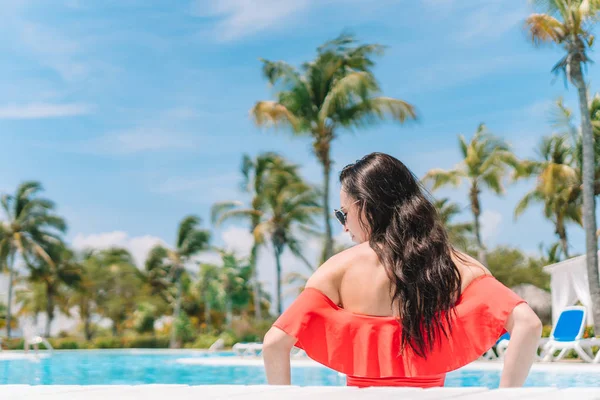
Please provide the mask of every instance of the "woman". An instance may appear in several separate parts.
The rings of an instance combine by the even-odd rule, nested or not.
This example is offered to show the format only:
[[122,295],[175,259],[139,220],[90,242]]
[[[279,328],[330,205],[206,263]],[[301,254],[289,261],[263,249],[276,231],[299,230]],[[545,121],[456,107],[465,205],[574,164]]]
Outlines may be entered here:
[[264,338],[263,355],[268,384],[290,384],[290,350],[295,345],[305,350],[308,356],[329,367],[347,375],[347,384],[354,386],[407,386],[426,387],[443,386],[446,373],[474,361],[490,348],[503,333],[510,332],[510,346],[506,353],[500,387],[522,386],[533,362],[542,328],[540,320],[523,300],[492,277],[488,270],[472,258],[453,249],[435,208],[425,195],[416,178],[402,162],[386,154],[372,153],[343,169],[340,176],[341,188],[341,208],[335,211],[337,217],[357,245],[330,258],[310,278],[304,291],[273,325]]

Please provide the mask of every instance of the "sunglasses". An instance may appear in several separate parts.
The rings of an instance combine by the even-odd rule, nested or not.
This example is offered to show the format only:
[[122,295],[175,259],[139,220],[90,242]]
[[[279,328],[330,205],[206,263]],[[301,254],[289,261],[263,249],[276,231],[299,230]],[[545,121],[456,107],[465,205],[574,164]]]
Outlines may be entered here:
[[[337,219],[341,224],[344,227],[347,221],[347,211],[343,211],[343,208],[345,207],[340,207],[340,209],[334,209],[334,214]],[[351,204],[351,205],[355,204],[360,201],[358,200]]]

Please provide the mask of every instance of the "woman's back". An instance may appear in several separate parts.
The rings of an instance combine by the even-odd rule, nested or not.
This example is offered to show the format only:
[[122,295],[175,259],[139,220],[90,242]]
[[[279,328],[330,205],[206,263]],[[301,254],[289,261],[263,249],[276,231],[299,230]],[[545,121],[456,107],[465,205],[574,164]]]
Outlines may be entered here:
[[392,308],[391,282],[383,266],[379,261],[374,251],[367,245],[361,244],[346,250],[343,259],[348,262],[343,265],[342,276],[340,280],[339,293],[340,300],[339,305],[345,309],[354,313],[378,316],[393,316]]
[[[344,251],[332,259],[333,263],[320,267],[336,270],[339,276],[332,287],[318,279],[313,279],[309,285],[322,291],[333,299],[341,307],[353,313],[375,316],[396,316],[392,308],[392,284],[384,267],[378,259],[377,255],[367,243],[362,243]],[[461,292],[476,278],[485,274],[489,274],[488,270],[475,260],[461,252],[460,257],[452,256],[461,276]]]

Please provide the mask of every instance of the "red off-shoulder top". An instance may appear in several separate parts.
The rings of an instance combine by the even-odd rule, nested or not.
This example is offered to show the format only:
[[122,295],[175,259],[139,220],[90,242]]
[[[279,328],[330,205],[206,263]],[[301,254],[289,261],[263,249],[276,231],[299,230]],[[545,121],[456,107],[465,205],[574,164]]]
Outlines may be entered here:
[[317,289],[307,287],[286,311],[275,321],[274,326],[297,339],[296,346],[304,350],[310,358],[332,369],[347,375],[347,384],[355,386],[413,386],[424,387],[443,386],[446,373],[459,368],[475,360],[493,346],[497,340],[505,331],[504,326],[514,307],[525,301],[490,275],[486,275],[476,279],[465,288],[457,301],[451,324],[451,332],[446,339],[443,333],[425,359],[416,355],[408,345],[400,355],[401,325],[395,317],[370,316],[351,312],[338,306],[329,298]]

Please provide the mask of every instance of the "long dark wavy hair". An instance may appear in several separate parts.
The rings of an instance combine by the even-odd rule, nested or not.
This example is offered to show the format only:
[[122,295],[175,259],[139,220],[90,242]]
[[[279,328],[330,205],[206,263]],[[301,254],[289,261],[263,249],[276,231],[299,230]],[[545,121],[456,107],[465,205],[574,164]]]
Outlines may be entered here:
[[383,153],[372,153],[345,167],[340,174],[342,189],[357,202],[360,224],[368,234],[370,246],[376,253],[392,282],[392,308],[397,311],[402,328],[401,352],[409,345],[417,355],[425,358],[441,335],[449,336],[452,314],[461,289],[461,276],[451,256],[454,250],[449,241],[446,231],[434,205],[412,172],[398,159]]

